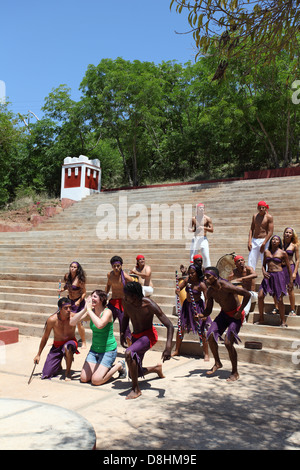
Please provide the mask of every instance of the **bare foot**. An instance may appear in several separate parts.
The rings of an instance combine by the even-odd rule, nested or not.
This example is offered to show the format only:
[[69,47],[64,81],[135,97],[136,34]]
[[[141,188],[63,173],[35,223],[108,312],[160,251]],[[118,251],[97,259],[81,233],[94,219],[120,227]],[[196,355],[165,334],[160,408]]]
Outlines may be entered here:
[[218,363],[216,363],[210,370],[206,372],[208,374],[206,375],[211,375],[217,371],[219,369],[223,367],[221,363],[216,364]]
[[160,378],[165,378],[165,377],[162,370],[162,364],[156,364],[158,365],[154,367],[153,372],[156,372]]
[[236,371],[236,373],[232,373],[226,380],[228,382],[233,382],[239,379],[239,375]]
[[209,362],[210,359],[208,354],[204,356],[204,360],[205,362]]
[[71,381],[72,380],[71,375],[72,374],[67,374],[65,377],[65,381]]
[[179,352],[180,351],[175,350],[171,355],[171,357],[178,356],[180,355]]
[[142,393],[139,389],[133,390],[133,388],[127,396],[126,395],[126,400],[133,399],[135,399],[142,395]]

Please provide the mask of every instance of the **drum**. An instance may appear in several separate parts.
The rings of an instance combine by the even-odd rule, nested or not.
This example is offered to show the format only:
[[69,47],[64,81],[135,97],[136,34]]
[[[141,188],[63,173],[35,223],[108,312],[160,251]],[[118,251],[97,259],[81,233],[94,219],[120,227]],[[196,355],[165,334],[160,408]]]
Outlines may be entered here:
[[219,270],[219,274],[221,278],[225,279],[229,279],[228,278],[232,271],[235,267],[234,259],[235,255],[234,251],[233,253],[227,254],[221,257],[218,261],[216,265],[217,269]]
[[[184,301],[186,298],[187,294],[185,288],[184,288],[180,291],[179,297],[180,303],[182,307]],[[182,277],[178,279],[179,285],[180,288],[182,282],[185,278]]]
[[139,282],[139,277],[138,276],[134,274],[130,274],[130,276],[132,280],[132,281]]

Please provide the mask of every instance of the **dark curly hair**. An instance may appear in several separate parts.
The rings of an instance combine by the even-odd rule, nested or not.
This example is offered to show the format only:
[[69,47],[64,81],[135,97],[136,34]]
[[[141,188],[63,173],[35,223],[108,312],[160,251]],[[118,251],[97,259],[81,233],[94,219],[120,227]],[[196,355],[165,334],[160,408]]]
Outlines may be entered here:
[[112,265],[116,262],[120,262],[121,265],[123,265],[123,261],[121,257],[119,256],[113,256],[110,261],[111,266]]
[[195,270],[198,278],[200,282],[203,281],[204,277],[202,269],[199,265],[195,264],[191,264],[188,268],[187,274],[188,272],[188,275],[191,268]]
[[129,293],[127,294],[133,295],[139,298],[144,298],[141,284],[138,282],[132,281],[134,282],[128,282],[124,287],[124,293]]
[[[86,283],[86,276],[85,272],[82,267],[77,261],[72,261],[74,262],[70,263],[70,267],[73,263],[76,263],[77,265],[77,269],[76,276],[82,283]],[[72,285],[72,280],[70,270],[65,276],[65,281],[71,285]]]

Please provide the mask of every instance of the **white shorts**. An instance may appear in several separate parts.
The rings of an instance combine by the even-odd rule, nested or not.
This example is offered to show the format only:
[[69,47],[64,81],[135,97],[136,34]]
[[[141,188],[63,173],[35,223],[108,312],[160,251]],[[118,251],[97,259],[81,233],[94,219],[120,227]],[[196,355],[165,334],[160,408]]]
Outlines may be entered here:
[[251,295],[251,296],[247,304],[244,309],[245,315],[245,320],[249,313],[251,307],[251,304],[257,301],[258,297],[258,293],[254,291],[249,291]]
[[[265,254],[260,252],[261,245],[263,244],[264,240],[264,238],[252,238],[252,248],[250,252],[249,251],[248,261],[248,265],[252,267],[255,271],[259,257],[261,259],[261,263],[263,266],[263,261],[264,255]],[[268,242],[265,247],[265,251],[268,247]]]
[[146,296],[151,296],[153,293],[153,287],[149,286],[142,286],[143,295]]
[[203,236],[196,236],[192,239],[190,249],[190,260],[193,261],[194,254],[198,254],[199,249],[203,258],[203,267],[205,268],[211,265],[209,251],[209,246],[208,242],[207,237]]

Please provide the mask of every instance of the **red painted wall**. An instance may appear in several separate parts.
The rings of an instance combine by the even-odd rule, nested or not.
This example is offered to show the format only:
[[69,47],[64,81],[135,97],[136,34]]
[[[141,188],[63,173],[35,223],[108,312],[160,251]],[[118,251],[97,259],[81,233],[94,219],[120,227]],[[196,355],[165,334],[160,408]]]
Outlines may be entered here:
[[65,179],[64,186],[65,188],[69,188],[80,187],[81,177],[81,167],[78,167],[78,174],[79,175],[75,176],[75,168],[71,168],[71,176],[68,176],[68,168],[65,168]]
[[285,168],[266,170],[262,170],[245,172],[244,175],[244,179],[250,179],[267,178],[280,177],[291,176],[295,176],[300,175],[300,167],[294,167],[290,168]]
[[99,177],[99,171],[96,171],[96,178],[93,177],[94,170],[92,168],[90,171],[90,176],[87,175],[87,169],[86,167],[85,180],[85,187],[91,189],[96,190],[98,189]]

